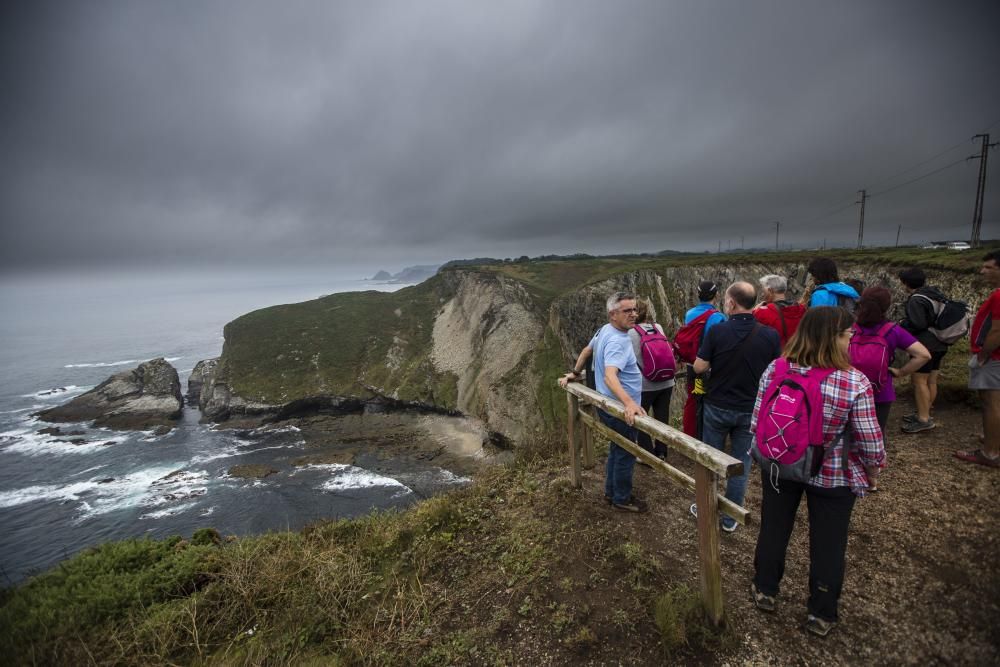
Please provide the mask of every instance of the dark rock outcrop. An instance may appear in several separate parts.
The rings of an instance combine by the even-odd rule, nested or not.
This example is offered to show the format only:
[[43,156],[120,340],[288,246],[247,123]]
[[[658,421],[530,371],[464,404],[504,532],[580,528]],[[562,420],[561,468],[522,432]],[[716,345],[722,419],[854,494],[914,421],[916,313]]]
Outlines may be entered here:
[[218,362],[218,358],[213,358],[200,361],[196,364],[188,379],[188,386],[186,396],[187,405],[199,406],[202,390],[205,380],[214,370]]
[[248,479],[262,479],[270,475],[278,473],[279,471],[266,465],[258,464],[242,464],[231,467],[227,473],[232,477]]
[[94,389],[75,398],[66,404],[37,413],[38,418],[51,422],[76,422],[93,421],[94,425],[120,430],[144,430],[160,426],[171,428],[180,416],[183,403],[177,371],[165,359],[159,358],[141,364],[134,369],[113,375]]

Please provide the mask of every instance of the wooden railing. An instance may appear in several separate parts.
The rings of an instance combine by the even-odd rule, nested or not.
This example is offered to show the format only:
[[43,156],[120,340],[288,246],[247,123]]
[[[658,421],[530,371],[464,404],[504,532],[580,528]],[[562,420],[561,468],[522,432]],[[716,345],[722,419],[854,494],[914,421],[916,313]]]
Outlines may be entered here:
[[652,418],[640,416],[635,419],[635,427],[652,438],[668,444],[671,452],[685,457],[694,464],[694,477],[663,461],[600,422],[595,407],[615,417],[624,420],[624,407],[619,401],[609,398],[578,383],[570,383],[564,388],[568,393],[568,437],[571,483],[578,489],[581,485],[581,466],[594,467],[594,436],[614,442],[695,495],[698,508],[697,516],[702,598],[707,615],[713,624],[719,625],[723,618],[723,607],[719,543],[719,508],[744,526],[750,521],[750,513],[745,508],[730,501],[718,492],[719,481],[743,473],[742,462],[703,442]]

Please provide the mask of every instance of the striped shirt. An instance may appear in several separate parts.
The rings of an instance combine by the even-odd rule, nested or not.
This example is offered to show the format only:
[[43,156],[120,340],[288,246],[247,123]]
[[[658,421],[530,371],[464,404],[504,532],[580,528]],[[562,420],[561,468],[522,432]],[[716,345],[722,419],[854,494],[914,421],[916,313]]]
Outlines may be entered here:
[[[823,434],[827,449],[820,472],[808,482],[812,485],[824,488],[849,486],[856,495],[864,496],[869,484],[864,465],[881,468],[887,464],[882,434],[877,421],[871,382],[859,370],[851,369],[834,371],[821,383],[820,388],[823,398]],[[762,375],[752,416],[751,431],[756,432],[759,411],[764,394],[774,374],[774,361]],[[843,446],[846,439],[850,444],[847,468],[843,467]],[[809,368],[790,363],[790,372],[804,374]],[[849,426],[850,437],[843,437]]]

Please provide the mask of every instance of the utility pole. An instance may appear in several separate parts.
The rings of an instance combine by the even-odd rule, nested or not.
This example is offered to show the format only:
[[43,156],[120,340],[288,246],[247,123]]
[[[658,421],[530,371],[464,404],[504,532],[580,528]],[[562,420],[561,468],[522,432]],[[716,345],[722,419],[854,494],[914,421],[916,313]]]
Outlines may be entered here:
[[740,239],[740,249],[743,250],[744,248],[744,236],[741,236]]
[[900,223],[898,226],[895,247],[899,248],[899,241],[901,232],[901,228],[902,226]]
[[974,249],[980,247],[980,236],[981,232],[983,204],[985,196],[985,190],[986,172],[988,153],[989,148],[997,146],[997,143],[990,144],[989,141],[990,134],[976,134],[972,139],[982,138],[982,144],[980,156],[970,156],[970,159],[980,158],[980,169],[978,178],[976,199],[974,210],[972,232],[970,244]]
[[779,232],[781,223],[779,221],[775,221],[775,251],[779,250]]
[[857,203],[861,204],[860,213],[858,239],[858,249],[863,249],[864,220],[865,204],[867,197],[866,190],[864,189],[858,191],[861,197],[861,198]]
[[721,238],[718,242],[718,253],[721,253]]

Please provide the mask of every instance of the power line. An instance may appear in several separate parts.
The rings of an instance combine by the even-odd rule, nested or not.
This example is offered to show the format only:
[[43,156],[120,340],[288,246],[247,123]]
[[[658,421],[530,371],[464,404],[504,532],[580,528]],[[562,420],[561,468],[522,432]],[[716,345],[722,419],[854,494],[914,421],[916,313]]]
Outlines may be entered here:
[[831,217],[847,209],[855,206],[858,202],[852,196],[852,200],[848,203],[839,207],[829,212],[816,217],[805,222],[804,225],[810,225],[821,220]]
[[953,146],[921,162],[891,176],[876,182],[869,187],[881,185],[898,177],[911,172],[920,167],[928,163],[933,161],[942,156],[968,144],[970,142],[967,140]]
[[963,158],[949,164],[922,175],[918,177],[876,193],[869,194],[868,198],[882,195],[921,180],[957,165],[963,163],[967,162],[968,158]]
[[[869,187],[874,187],[893,180],[898,177],[908,173],[930,162],[975,140],[975,136],[973,139],[963,141],[953,146],[938,153],[933,156],[895,174],[869,185]],[[1000,123],[1000,118],[986,127],[983,131],[987,132]]]

